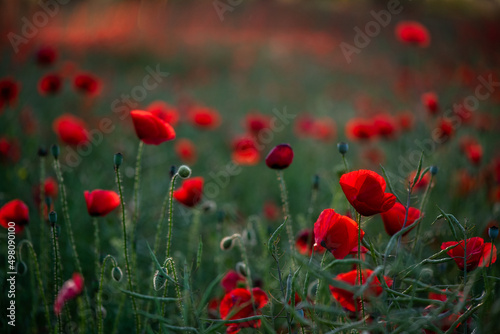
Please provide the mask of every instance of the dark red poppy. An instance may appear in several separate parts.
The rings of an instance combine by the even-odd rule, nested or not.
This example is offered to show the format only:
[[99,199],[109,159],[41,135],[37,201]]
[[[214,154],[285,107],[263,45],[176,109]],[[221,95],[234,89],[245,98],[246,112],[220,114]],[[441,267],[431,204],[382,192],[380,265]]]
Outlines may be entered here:
[[14,221],[15,225],[15,233],[19,233],[23,231],[24,227],[29,224],[29,210],[27,205],[22,201],[18,199],[15,199],[3,205],[0,209],[0,225],[5,228],[9,228],[9,223]]
[[428,47],[430,44],[430,34],[426,27],[420,23],[415,21],[402,21],[397,24],[395,29],[395,33],[398,40],[404,44],[409,44],[414,45],[420,47]]
[[202,197],[204,180],[203,177],[192,177],[194,178],[184,180],[180,188],[174,191],[173,196],[179,202],[188,207],[193,207],[200,202]]
[[481,162],[483,154],[483,149],[481,145],[475,138],[471,137],[462,137],[460,143],[460,147],[462,151],[470,162],[475,165],[477,165]]
[[[349,217],[336,213],[334,209],[326,209],[322,211],[314,225],[314,229],[315,245],[319,245],[325,248],[333,254],[336,259],[344,259],[349,253],[358,243],[358,224]],[[364,235],[364,231],[362,229],[360,233],[362,239]]]
[[[253,288],[251,294],[249,290],[243,288],[239,288],[231,291],[225,295],[220,304],[220,308],[219,309],[221,318],[225,320],[235,320],[249,317],[261,314],[259,310],[265,306],[268,302],[268,296],[261,288]],[[259,328],[261,324],[261,319],[257,320],[253,320],[239,323],[229,323],[224,325],[228,327],[226,330],[226,334],[234,334],[239,332],[241,328]],[[252,301],[252,294],[253,296],[253,304]]]
[[67,280],[63,285],[59,291],[56,300],[54,304],[54,311],[56,315],[60,314],[65,303],[70,300],[75,298],[80,295],[84,287],[84,279],[82,275],[78,273],[74,273],[71,279]]
[[212,319],[216,319],[220,317],[219,312],[220,302],[221,302],[220,298],[213,298],[211,299],[210,299],[207,306],[208,316]]
[[252,112],[254,113],[249,113],[246,115],[244,125],[248,132],[254,136],[258,136],[261,130],[268,129],[270,128],[271,117],[266,115],[261,114],[256,112]]
[[265,158],[266,164],[269,168],[279,170],[287,168],[293,161],[294,153],[290,145],[288,144],[279,144],[272,149]]
[[299,137],[310,137],[313,135],[314,131],[314,125],[315,121],[313,117],[309,114],[302,114],[297,117],[296,118],[294,124],[294,131],[298,138]]
[[78,73],[74,78],[73,85],[76,90],[86,95],[90,96],[94,96],[99,94],[101,89],[101,82],[97,77],[92,74],[88,73]]
[[56,60],[58,56],[57,50],[54,47],[47,45],[40,47],[37,51],[35,55],[36,61],[40,66],[48,66],[53,64]]
[[423,105],[429,114],[433,115],[437,114],[439,110],[439,106],[438,97],[436,93],[432,92],[429,92],[422,94],[421,99]]
[[330,142],[336,138],[336,124],[334,120],[328,117],[324,117],[319,119],[314,120],[311,136],[316,139],[322,141],[326,142]]
[[351,140],[367,140],[372,139],[376,136],[378,131],[374,124],[372,120],[357,118],[353,118],[346,123],[345,132],[347,137]]
[[174,140],[176,135],[174,129],[172,126],[150,112],[148,111],[134,110],[130,112],[136,133],[139,139],[143,141],[145,144],[158,145],[166,141]]
[[20,85],[13,78],[7,77],[0,79],[0,109],[7,105],[12,106],[16,103],[19,93],[20,89]]
[[47,74],[41,78],[38,84],[38,90],[40,94],[44,96],[47,95],[53,95],[57,93],[61,90],[63,81],[61,76],[58,74]]
[[189,164],[193,164],[196,162],[197,158],[197,152],[196,148],[194,144],[191,140],[185,138],[181,138],[183,139],[176,140],[174,147],[175,151],[177,155],[184,163]]
[[[456,263],[459,269],[462,270],[466,267],[466,271],[471,271],[477,268],[478,266],[483,267],[489,267],[491,258],[491,263],[495,263],[497,256],[497,249],[493,244],[493,258],[490,257],[492,244],[490,243],[484,243],[483,239],[479,237],[474,237],[459,242],[451,241],[442,243],[441,248],[443,250],[451,246],[458,245],[446,252]],[[466,261],[464,262],[465,255],[464,250],[466,253]]]
[[343,175],[340,179],[340,184],[343,191],[351,205],[355,208],[357,212],[364,216],[370,216],[375,214],[384,212],[392,208],[397,198],[393,194],[385,193],[386,183],[383,177],[376,173],[370,170],[358,170]]
[[[341,305],[341,306],[350,311],[355,312],[360,309],[361,300],[360,298],[354,299],[354,293],[346,290],[331,286],[330,285],[330,290],[333,296]],[[359,282],[359,275],[357,270],[353,270],[346,273],[339,274],[334,279],[353,286],[357,285],[365,284],[368,279],[373,275],[373,271],[368,269],[363,269],[361,275],[361,284]],[[365,302],[382,294],[383,290],[381,283],[377,277],[374,277],[371,281],[368,287],[363,294],[363,298]],[[390,278],[383,276],[387,286],[391,287],[392,281]]]
[[373,118],[373,126],[375,127],[377,135],[383,138],[388,139],[392,139],[395,137],[398,130],[396,121],[391,115],[387,114],[379,114]]
[[438,142],[439,143],[444,143],[447,141],[454,135],[455,131],[453,124],[450,119],[445,118],[441,118],[438,122],[433,134],[434,138],[434,140]]
[[414,123],[414,117],[413,113],[409,111],[405,111],[396,115],[396,118],[399,125],[399,128],[404,131],[409,131],[413,129]]
[[120,196],[116,192],[107,190],[96,189],[90,192],[88,191],[84,191],[84,195],[89,215],[94,216],[104,216],[106,215],[115,209],[120,205]]
[[17,141],[17,140],[4,137],[0,137],[0,162],[17,162],[20,158],[20,147]]
[[86,128],[86,125],[83,120],[77,117],[70,114],[64,114],[54,120],[53,124],[53,128],[54,132],[58,135],[59,139],[66,144],[75,146],[79,144],[86,144],[89,140],[89,134]]
[[234,140],[233,144],[232,161],[240,165],[254,165],[258,163],[260,159],[260,153],[257,147],[257,143],[255,141],[252,137],[241,137]]
[[231,270],[226,273],[226,275],[222,278],[221,282],[221,286],[225,289],[226,293],[239,287],[241,287],[240,284],[245,285],[246,281],[245,277],[244,277],[233,270]]
[[326,249],[315,242],[314,229],[306,228],[308,229],[304,229],[297,234],[295,241],[295,245],[300,254],[310,256],[314,250],[315,253],[323,253]]
[[45,196],[50,197],[53,199],[57,197],[58,193],[58,185],[57,181],[53,178],[51,177],[47,177],[44,183],[44,188]]
[[281,217],[280,216],[281,208],[272,201],[266,201],[263,206],[263,214],[266,219],[272,221],[276,220]]
[[179,120],[179,113],[177,109],[163,101],[154,101],[148,105],[146,109],[148,111],[159,118],[173,126],[177,124]]
[[[385,212],[381,213],[382,218],[386,232],[391,236],[395,234],[400,231],[403,227],[405,221],[406,211],[406,207],[397,201],[392,208]],[[405,228],[411,225],[421,216],[420,210],[409,206],[408,213]],[[404,234],[405,235],[409,233],[409,231]]]
[[[430,182],[431,177],[430,173],[427,173],[414,185],[413,190],[417,191],[424,190],[427,188]],[[416,174],[416,170],[410,173],[407,179],[409,182],[413,182],[414,179]]]
[[191,123],[195,126],[200,128],[209,130],[217,128],[221,124],[221,119],[220,115],[217,110],[211,108],[205,107],[197,106],[189,109],[189,119]]

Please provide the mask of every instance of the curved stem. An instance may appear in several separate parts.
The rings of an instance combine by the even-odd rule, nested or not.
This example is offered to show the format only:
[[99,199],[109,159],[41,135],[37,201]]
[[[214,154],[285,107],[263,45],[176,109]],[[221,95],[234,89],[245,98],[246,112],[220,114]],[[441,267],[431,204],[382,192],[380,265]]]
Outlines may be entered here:
[[103,322],[102,301],[102,292],[104,276],[105,267],[108,260],[112,260],[114,267],[117,267],[117,263],[114,257],[110,255],[108,255],[104,258],[100,273],[99,288],[97,296],[97,304],[98,326],[98,333],[101,334],[103,333]]

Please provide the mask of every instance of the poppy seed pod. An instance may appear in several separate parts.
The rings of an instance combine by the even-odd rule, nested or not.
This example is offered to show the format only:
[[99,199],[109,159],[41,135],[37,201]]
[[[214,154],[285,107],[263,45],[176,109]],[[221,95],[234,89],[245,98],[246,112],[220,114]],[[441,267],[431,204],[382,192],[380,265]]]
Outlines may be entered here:
[[494,226],[493,226],[488,229],[488,234],[489,236],[493,241],[498,237],[499,231],[498,227]]
[[58,159],[58,158],[60,154],[60,148],[57,144],[53,144],[51,147],[51,152],[54,158],[54,159]]
[[184,165],[181,165],[178,170],[177,173],[181,178],[185,179],[190,177],[191,175],[191,170],[188,166]]
[[343,142],[339,142],[337,145],[338,150],[340,154],[345,155],[343,154],[347,153],[349,148],[348,143]]
[[432,175],[436,175],[438,172],[438,167],[436,166],[431,166],[430,168],[430,172]]
[[286,168],[292,163],[294,155],[292,148],[289,144],[279,144],[272,149],[267,156],[265,160],[266,164],[269,168],[274,169],[281,170]]
[[119,152],[114,155],[114,164],[115,168],[117,168],[122,164],[123,160],[123,155]]

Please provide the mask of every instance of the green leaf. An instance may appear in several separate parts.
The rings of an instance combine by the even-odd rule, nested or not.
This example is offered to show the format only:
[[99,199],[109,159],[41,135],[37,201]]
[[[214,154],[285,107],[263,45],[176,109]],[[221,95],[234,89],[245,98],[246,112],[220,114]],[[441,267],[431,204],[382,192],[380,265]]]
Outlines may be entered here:
[[273,254],[274,250],[273,246],[279,242],[279,236],[281,232],[281,231],[285,226],[288,219],[288,217],[286,217],[283,223],[275,230],[271,236],[268,241],[268,249],[271,254],[272,252]]
[[421,155],[417,169],[417,170],[410,188],[413,188],[418,181],[419,181],[421,169],[422,169],[423,158],[424,156],[424,152],[422,151]]
[[399,203],[402,203],[394,189],[390,180],[387,175],[387,174],[383,166],[380,163],[380,166],[382,170],[382,172],[391,193],[395,195],[396,198]]

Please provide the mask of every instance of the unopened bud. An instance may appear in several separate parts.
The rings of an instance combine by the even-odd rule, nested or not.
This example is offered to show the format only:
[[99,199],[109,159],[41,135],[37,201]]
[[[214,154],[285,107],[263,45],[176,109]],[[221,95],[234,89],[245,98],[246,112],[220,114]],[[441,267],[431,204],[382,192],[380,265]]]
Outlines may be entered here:
[[123,160],[123,155],[120,153],[116,153],[114,156],[114,164],[115,168],[120,168],[118,167],[122,164]]
[[220,246],[221,250],[230,250],[234,245],[234,238],[231,236],[227,237],[224,237],[220,243]]
[[177,172],[180,177],[184,179],[189,178],[191,175],[191,170],[188,166],[184,165],[181,165],[178,170]]
[[41,146],[40,146],[38,150],[38,156],[43,157],[47,156],[48,153],[46,148]]
[[19,261],[18,263],[17,261],[16,267],[17,273],[21,275],[24,275],[28,270],[27,266],[24,261]]
[[348,143],[343,142],[339,142],[337,145],[338,151],[343,155],[348,152],[349,147]]
[[58,158],[60,154],[60,149],[59,145],[55,144],[54,143],[51,147],[51,151],[54,158],[57,159],[58,159]]
[[156,271],[153,278],[153,286],[156,291],[157,291],[165,287],[167,279],[167,278],[163,270],[166,270],[164,267],[162,271],[158,270],[156,270]]
[[177,170],[175,165],[172,165],[170,168],[169,174],[171,179],[174,175],[175,175]]
[[123,276],[123,273],[120,267],[114,267],[112,270],[111,275],[113,280],[117,282],[120,282]]
[[436,166],[431,166],[430,168],[430,172],[432,175],[436,175],[438,172],[438,167]]
[[244,277],[248,277],[249,271],[248,273],[248,269],[245,263],[241,262],[237,262],[235,268],[237,273]]
[[494,226],[491,226],[488,230],[488,234],[489,236],[492,240],[493,241],[498,237],[499,231],[498,227]]
[[319,188],[319,175],[317,174],[316,173],[313,177],[313,188],[314,190],[318,190]]
[[56,224],[57,222],[57,213],[55,211],[51,211],[49,214],[49,222],[52,224]]

